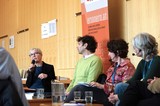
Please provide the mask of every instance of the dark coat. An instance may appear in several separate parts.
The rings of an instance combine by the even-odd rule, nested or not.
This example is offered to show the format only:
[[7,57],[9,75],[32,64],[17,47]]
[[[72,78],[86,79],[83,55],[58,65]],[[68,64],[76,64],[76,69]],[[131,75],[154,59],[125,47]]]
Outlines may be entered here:
[[[56,79],[54,70],[54,66],[46,63],[44,62],[43,61],[42,68],[42,72],[40,73],[44,73],[48,75],[48,77],[44,79],[42,79],[42,83],[44,87],[44,91],[47,92],[51,92],[51,80],[55,80]],[[37,77],[34,76],[34,75],[36,68],[36,67],[31,70],[33,71],[28,71],[28,75],[26,83],[26,86],[30,88],[37,78]]]

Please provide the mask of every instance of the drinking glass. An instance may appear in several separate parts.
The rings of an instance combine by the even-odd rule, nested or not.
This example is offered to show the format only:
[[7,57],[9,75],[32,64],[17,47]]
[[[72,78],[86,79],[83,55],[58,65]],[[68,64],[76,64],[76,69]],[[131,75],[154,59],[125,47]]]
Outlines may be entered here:
[[44,89],[43,88],[39,88],[36,90],[37,98],[40,99],[44,99]]
[[91,91],[85,91],[85,101],[87,104],[90,103],[92,104],[93,100],[93,92]]
[[56,103],[62,102],[60,103],[64,102],[65,96],[65,91],[64,84],[63,83],[55,82],[51,82],[52,86],[51,84],[52,88],[52,102],[53,104]]
[[74,101],[80,101],[81,97],[81,91],[74,91]]

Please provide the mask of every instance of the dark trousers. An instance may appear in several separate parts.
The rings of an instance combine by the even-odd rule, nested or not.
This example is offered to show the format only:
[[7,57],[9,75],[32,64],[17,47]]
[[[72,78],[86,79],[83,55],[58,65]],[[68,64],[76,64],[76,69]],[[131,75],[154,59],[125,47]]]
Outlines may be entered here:
[[81,91],[81,98],[84,99],[85,97],[85,91],[93,91],[93,100],[97,103],[103,104],[105,106],[113,106],[113,104],[111,104],[108,100],[108,95],[103,91],[105,90],[94,87],[89,87],[82,85],[78,85],[74,87],[69,94],[66,99],[65,102],[69,102],[74,100],[74,91]]
[[154,95],[153,97],[146,99],[140,101],[137,106],[160,106],[160,95],[158,94],[159,95]]
[[136,82],[129,84],[129,85],[125,92],[124,93],[124,94],[121,99],[120,102],[119,106],[157,106],[155,105],[142,105],[141,101],[142,102],[144,100],[149,99],[147,98],[152,98],[154,94],[147,89],[147,83],[145,83],[141,81],[136,81]]

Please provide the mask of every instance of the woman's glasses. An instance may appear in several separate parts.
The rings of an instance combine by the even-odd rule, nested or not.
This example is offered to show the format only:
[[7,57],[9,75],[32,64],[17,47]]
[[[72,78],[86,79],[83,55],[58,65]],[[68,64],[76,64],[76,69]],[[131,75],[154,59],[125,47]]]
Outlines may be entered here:
[[30,57],[36,55],[41,54],[38,52],[33,53],[29,54]]

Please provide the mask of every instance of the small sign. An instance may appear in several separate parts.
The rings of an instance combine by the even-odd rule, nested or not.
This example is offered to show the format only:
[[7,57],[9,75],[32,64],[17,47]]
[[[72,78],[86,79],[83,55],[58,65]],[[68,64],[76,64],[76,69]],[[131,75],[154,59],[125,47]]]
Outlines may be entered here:
[[57,30],[56,25],[56,19],[49,21],[46,23],[41,24],[41,31],[42,39],[45,38],[46,38],[56,35],[57,33],[56,28]]
[[10,36],[9,41],[9,48],[14,48],[14,36]]

